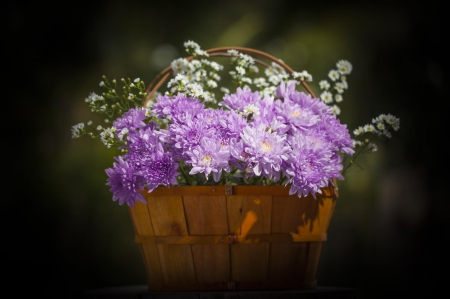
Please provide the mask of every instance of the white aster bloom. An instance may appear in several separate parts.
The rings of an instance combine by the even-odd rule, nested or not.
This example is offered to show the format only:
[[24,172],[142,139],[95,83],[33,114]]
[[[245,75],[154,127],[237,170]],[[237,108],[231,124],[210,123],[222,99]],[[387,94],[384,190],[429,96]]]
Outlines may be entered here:
[[339,82],[337,82],[334,87],[334,88],[337,92],[341,94],[343,93],[345,88],[343,84]]
[[359,127],[353,131],[353,134],[356,136],[358,136],[364,133],[364,128],[360,126],[361,127]]
[[328,90],[330,87],[330,85],[328,81],[326,80],[321,80],[319,83],[320,90],[321,89]]
[[241,75],[244,75],[246,73],[245,69],[241,66],[237,66],[236,68],[236,72]]
[[253,104],[249,104],[251,105],[247,105],[243,110],[243,113],[246,117],[250,115],[259,115],[260,113],[260,109]]
[[305,81],[310,82],[312,81],[312,75],[310,74],[305,70],[304,70],[301,72],[296,74],[297,78],[301,81]]
[[375,125],[374,127],[372,124],[366,124],[364,127],[364,132],[371,132],[375,133],[376,131]]
[[384,124],[383,122],[379,122],[376,124],[376,128],[381,131],[384,131],[386,129]]
[[333,81],[337,81],[335,80],[339,79],[340,75],[338,71],[334,70],[330,70],[328,74],[328,77]]
[[333,102],[333,98],[332,93],[328,92],[329,91],[325,91],[321,93],[320,97],[323,102],[327,104],[329,104]]
[[211,79],[207,81],[207,86],[211,88],[216,88],[218,86],[217,82]]
[[259,72],[259,68],[255,65],[250,65],[249,68],[250,71],[254,73],[258,73]]
[[371,142],[371,143],[368,144],[369,151],[370,149],[371,151],[372,152],[376,152],[378,149],[377,145]]
[[345,60],[339,60],[336,65],[339,72],[343,75],[350,74],[352,70],[352,65],[349,61]]
[[342,102],[343,100],[343,96],[341,94],[337,94],[334,96],[334,100],[338,103]]
[[239,52],[237,50],[231,49],[227,51],[229,55],[230,54],[232,56],[238,56],[239,54]]
[[336,105],[334,105],[330,108],[332,109],[332,113],[335,115],[340,115],[341,111],[339,107]]

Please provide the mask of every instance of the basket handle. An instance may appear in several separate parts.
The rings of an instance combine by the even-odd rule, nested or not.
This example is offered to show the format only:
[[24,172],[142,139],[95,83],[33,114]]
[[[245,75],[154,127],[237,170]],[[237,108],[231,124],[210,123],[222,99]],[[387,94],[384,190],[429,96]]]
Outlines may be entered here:
[[[295,71],[286,64],[275,57],[265,52],[250,48],[242,47],[219,47],[217,48],[213,48],[205,51],[209,54],[210,57],[218,56],[216,57],[231,57],[231,55],[226,51],[231,50],[235,50],[248,55],[264,58],[268,60],[276,63],[282,67],[288,72],[292,74]],[[173,74],[171,66],[169,66],[164,69],[151,81],[146,90],[147,96],[145,101],[143,107],[146,107],[148,102],[156,91],[160,88],[163,83]],[[308,92],[311,96],[315,98],[315,96],[313,92],[310,88],[305,81],[301,81],[299,80],[301,84]],[[262,60],[254,58],[257,63],[266,67],[270,66]],[[185,58],[189,61],[195,58],[192,56]]]

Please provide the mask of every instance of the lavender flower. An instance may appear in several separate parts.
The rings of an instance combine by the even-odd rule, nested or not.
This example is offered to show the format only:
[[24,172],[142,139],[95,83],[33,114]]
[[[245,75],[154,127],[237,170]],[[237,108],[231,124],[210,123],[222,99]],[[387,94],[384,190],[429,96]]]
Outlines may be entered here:
[[146,114],[146,110],[141,108],[131,108],[131,109],[124,113],[120,118],[116,119],[116,120],[113,124],[117,131],[121,133],[122,129],[126,129],[129,131],[134,131],[145,126],[146,124],[142,121],[147,118]]
[[190,151],[187,152],[187,154],[191,159],[186,161],[186,163],[193,166],[189,174],[204,173],[207,180],[210,173],[212,172],[214,181],[218,182],[221,176],[222,170],[228,171],[229,173],[230,169],[228,162],[230,153],[228,147],[221,145],[220,141],[212,139],[204,138],[199,145],[195,147]]
[[262,175],[277,182],[280,176],[280,171],[283,160],[287,159],[290,148],[286,143],[286,135],[279,135],[275,132],[268,131],[266,126],[261,124],[255,127],[246,126],[241,135],[244,144],[247,160],[256,176]]
[[139,201],[146,203],[145,199],[137,190],[143,190],[143,181],[141,176],[135,174],[135,170],[131,167],[127,161],[124,161],[123,157],[119,156],[120,157],[114,157],[117,162],[113,162],[113,168],[109,168],[105,170],[106,174],[108,175],[108,179],[106,185],[111,186],[110,190],[113,194],[113,201],[119,200],[119,205],[123,205],[125,203],[130,206],[134,206],[135,203]]

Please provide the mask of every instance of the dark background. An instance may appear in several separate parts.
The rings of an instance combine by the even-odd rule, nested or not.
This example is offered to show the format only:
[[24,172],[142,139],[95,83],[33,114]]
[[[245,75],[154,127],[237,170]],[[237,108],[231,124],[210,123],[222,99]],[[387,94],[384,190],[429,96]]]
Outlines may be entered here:
[[309,70],[317,84],[340,59],[347,59],[353,63],[353,73],[348,77],[349,89],[344,95],[341,118],[352,130],[382,113],[392,113],[401,119],[401,127],[388,142],[379,143],[379,152],[361,159],[365,170],[340,181],[340,195],[321,256],[318,273],[319,286],[356,287],[359,298],[376,298],[394,293],[403,295],[438,294],[448,281],[449,206],[448,182],[448,74],[447,17],[442,3],[436,0],[415,2],[381,1],[368,3],[359,1],[177,1],[82,1],[58,3],[13,1],[1,9],[3,66],[2,133],[3,174],[1,203],[3,275],[4,291],[42,295],[46,298],[77,298],[87,289],[146,284],[145,271],[138,247],[134,242],[133,230],[127,208],[113,201],[108,189],[104,170],[112,165],[114,155],[98,141],[87,138],[71,140],[70,126],[92,119],[84,100],[91,91],[100,92],[98,85],[102,75],[112,78],[141,78],[147,83],[174,59],[185,55],[182,43],[191,39],[206,49],[223,46],[240,46],[258,49],[280,58],[295,70]]

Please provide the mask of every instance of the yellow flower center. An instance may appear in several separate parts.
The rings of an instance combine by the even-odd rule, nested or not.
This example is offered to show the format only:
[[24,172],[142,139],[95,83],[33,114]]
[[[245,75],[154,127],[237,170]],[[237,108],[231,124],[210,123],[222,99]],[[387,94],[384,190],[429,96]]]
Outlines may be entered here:
[[208,154],[204,156],[203,156],[201,160],[202,163],[205,164],[210,164],[212,162],[213,158],[209,155]]
[[263,150],[267,151],[271,151],[272,150],[272,146],[269,142],[265,141],[263,141],[262,144],[262,146],[261,146]]
[[298,110],[294,111],[290,114],[292,115],[290,116],[297,117],[301,115],[300,111],[296,111]]

